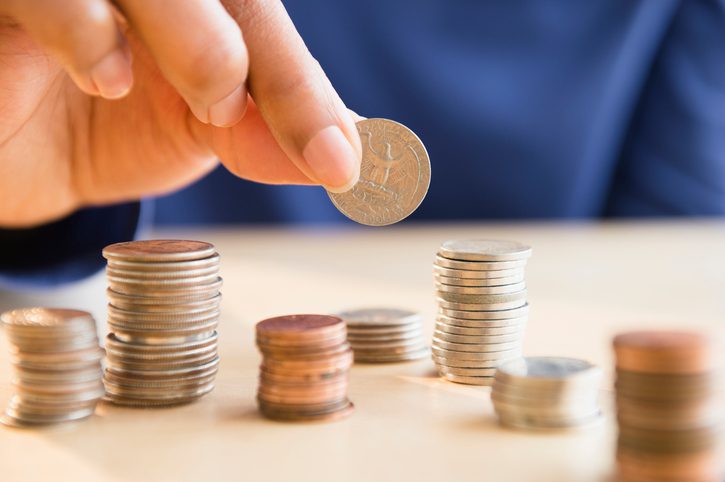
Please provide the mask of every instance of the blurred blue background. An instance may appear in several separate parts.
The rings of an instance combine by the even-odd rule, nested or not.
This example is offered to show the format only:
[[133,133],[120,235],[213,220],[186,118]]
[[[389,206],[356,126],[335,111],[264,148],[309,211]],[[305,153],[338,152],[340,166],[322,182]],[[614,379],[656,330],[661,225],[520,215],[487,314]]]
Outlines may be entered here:
[[[432,163],[431,191],[412,219],[586,218],[612,216],[719,215],[725,213],[725,2],[710,0],[588,0],[584,2],[565,0],[428,0],[367,0],[363,2],[333,0],[297,0],[284,2],[299,31],[349,107],[366,117],[389,117],[410,126],[426,144]],[[264,186],[241,181],[221,168],[193,186],[156,202],[155,221],[160,224],[264,222],[350,222],[336,211],[321,188]]]

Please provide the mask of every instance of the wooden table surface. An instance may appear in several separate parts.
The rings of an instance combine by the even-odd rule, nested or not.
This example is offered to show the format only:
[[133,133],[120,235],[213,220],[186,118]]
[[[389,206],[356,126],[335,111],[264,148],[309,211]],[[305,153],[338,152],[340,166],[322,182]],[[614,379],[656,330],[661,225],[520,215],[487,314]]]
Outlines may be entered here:
[[[534,481],[538,482],[599,481],[611,479],[615,430],[611,398],[612,357],[610,343],[613,333],[630,328],[679,327],[702,329],[725,339],[725,222],[689,221],[608,224],[418,225],[373,229],[260,230],[256,229],[180,230],[153,233],[155,237],[181,237],[215,242],[221,255],[224,282],[220,339],[221,364],[215,392],[195,404],[169,409],[130,409],[101,404],[93,418],[80,423],[38,430],[0,429],[0,481],[100,481],[109,480],[160,481],[213,480],[278,481]],[[606,375],[601,398],[606,417],[600,426],[577,432],[536,433],[499,428],[495,421],[487,387],[460,386],[436,378],[431,360],[380,366],[355,366],[351,373],[350,396],[358,409],[348,420],[332,423],[295,424],[267,421],[259,416],[254,402],[259,358],[253,340],[254,322],[273,315],[310,312],[328,313],[351,307],[390,306],[421,310],[430,334],[435,311],[431,265],[436,248],[445,238],[511,238],[531,244],[535,250],[526,271],[531,309],[525,345],[527,355],[561,355],[585,358],[601,365]],[[55,291],[0,294],[0,309],[34,305],[75,307],[93,312],[105,333],[104,278],[100,276]],[[0,404],[3,408],[11,394],[7,342],[0,329]]]

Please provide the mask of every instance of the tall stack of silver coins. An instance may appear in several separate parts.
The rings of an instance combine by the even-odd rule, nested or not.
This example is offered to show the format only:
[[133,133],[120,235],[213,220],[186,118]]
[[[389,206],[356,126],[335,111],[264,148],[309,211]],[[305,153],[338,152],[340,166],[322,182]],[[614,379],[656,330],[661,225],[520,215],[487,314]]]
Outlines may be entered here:
[[560,357],[527,357],[508,361],[497,368],[491,394],[491,399],[499,421],[504,426],[527,429],[569,429],[592,425],[602,419],[598,400],[602,374],[601,369],[584,360]]
[[204,242],[177,240],[151,240],[115,244],[104,248],[103,255],[108,261],[106,272],[109,286],[107,292],[109,333],[106,339],[107,365],[104,375],[107,399],[116,404],[132,406],[163,406],[191,402],[212,391],[219,362],[217,350],[217,326],[219,322],[222,280],[219,276],[219,257],[213,245]]
[[364,308],[341,312],[337,315],[345,321],[347,328],[347,339],[354,353],[354,359],[356,363],[393,363],[417,360],[428,356],[429,352],[422,330],[422,318],[419,313],[407,310],[392,308]]
[[439,309],[432,344],[433,358],[440,376],[453,382],[476,385],[491,385],[497,366],[506,360],[521,357],[524,332],[528,314],[527,292],[524,277],[524,268],[532,252],[531,247],[512,241],[486,240],[455,241],[444,241],[437,254],[433,268]]
[[1,422],[13,426],[27,426],[57,423],[82,419],[93,415],[97,403],[104,395],[101,363],[103,352],[99,345],[95,321],[89,313],[75,310],[40,308],[29,308],[6,312],[1,317],[11,345],[11,354],[14,371],[13,385],[15,390]]

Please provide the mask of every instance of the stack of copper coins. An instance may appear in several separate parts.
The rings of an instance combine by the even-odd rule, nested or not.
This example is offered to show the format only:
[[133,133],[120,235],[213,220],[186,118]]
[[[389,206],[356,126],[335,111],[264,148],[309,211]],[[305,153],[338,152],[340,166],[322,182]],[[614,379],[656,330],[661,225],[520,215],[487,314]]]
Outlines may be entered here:
[[10,342],[14,371],[13,385],[16,390],[2,420],[6,425],[21,426],[56,423],[82,419],[93,415],[97,403],[104,395],[101,363],[103,352],[99,345],[95,321],[89,313],[75,310],[43,308],[29,308],[10,311],[3,314],[1,318]]
[[260,370],[258,401],[261,413],[271,419],[297,421],[330,420],[339,419],[351,414],[354,408],[347,396],[349,370],[353,362],[353,354],[348,343],[345,323],[339,317],[320,315],[291,315],[272,318],[259,322],[256,327],[256,341],[263,358]]
[[626,481],[680,481],[715,482],[722,473],[718,463],[716,443],[722,404],[718,401],[713,351],[708,339],[702,333],[649,331],[624,333],[613,338],[617,375],[615,385],[619,428],[617,459],[620,478]]
[[106,272],[108,283],[108,323],[110,331],[106,339],[107,365],[104,377],[107,399],[116,404],[142,407],[172,405],[194,401],[213,390],[219,362],[216,328],[219,322],[222,280],[219,276],[219,257],[212,244],[196,241],[172,240],[150,240],[115,244],[104,248],[103,255],[108,261]]

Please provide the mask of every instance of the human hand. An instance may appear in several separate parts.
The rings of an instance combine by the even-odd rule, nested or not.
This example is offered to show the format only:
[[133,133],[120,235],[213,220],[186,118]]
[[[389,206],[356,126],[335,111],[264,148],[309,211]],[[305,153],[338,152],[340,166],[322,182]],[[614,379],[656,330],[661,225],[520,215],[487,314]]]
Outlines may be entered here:
[[308,50],[278,0],[203,0],[184,2],[169,0],[89,0],[0,0],[0,226],[23,227],[50,221],[85,206],[120,202],[172,191],[198,179],[216,166],[218,158],[235,175],[263,183],[323,184],[328,190],[343,191],[353,186],[359,175],[361,148],[353,118]]

